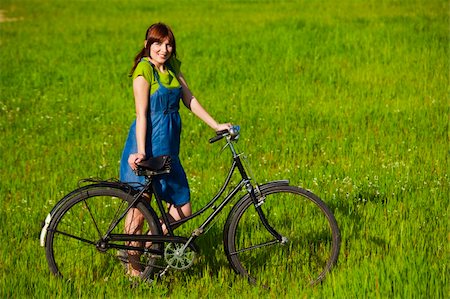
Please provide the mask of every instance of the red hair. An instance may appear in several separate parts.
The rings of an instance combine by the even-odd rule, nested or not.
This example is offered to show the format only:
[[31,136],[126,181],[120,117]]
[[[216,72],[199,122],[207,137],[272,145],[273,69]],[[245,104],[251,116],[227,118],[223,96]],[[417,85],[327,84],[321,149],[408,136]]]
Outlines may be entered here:
[[169,26],[163,23],[155,23],[148,28],[145,35],[146,46],[136,55],[134,60],[134,64],[130,72],[131,77],[137,65],[143,57],[150,57],[150,47],[154,42],[158,42],[162,43],[166,39],[168,39],[169,43],[172,47],[171,57],[176,57],[176,44],[175,37],[172,31]]

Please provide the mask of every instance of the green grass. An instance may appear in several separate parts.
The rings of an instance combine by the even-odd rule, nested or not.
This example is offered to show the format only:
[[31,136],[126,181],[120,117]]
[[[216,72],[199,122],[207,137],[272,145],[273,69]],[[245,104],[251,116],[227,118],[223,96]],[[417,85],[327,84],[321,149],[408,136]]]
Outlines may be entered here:
[[[369,298],[449,297],[449,132],[449,1],[390,0],[378,1],[166,1],[162,2],[122,1],[19,1],[3,0],[0,5],[6,16],[18,20],[0,23],[0,152],[2,158],[0,164],[0,297],[164,297],[259,296]],[[131,82],[127,75],[136,52],[141,48],[146,27],[157,20],[171,25],[175,33],[183,71],[194,93],[211,114],[221,121],[231,121],[242,126],[240,146],[248,155],[256,178],[260,181],[289,178],[292,184],[308,188],[325,200],[335,214],[342,232],[342,248],[338,265],[324,283],[314,288],[287,288],[265,291],[252,287],[231,272],[221,248],[221,220],[200,243],[203,255],[193,269],[171,274],[158,285],[130,290],[126,281],[65,283],[50,275],[43,250],[38,244],[39,225],[53,205],[64,195],[76,187],[79,179],[94,176],[105,178],[118,177],[118,163],[129,126],[134,116]],[[229,158],[225,152],[219,156],[220,146],[207,144],[213,132],[183,108],[182,159],[192,188],[194,209],[204,204],[222,180]]]

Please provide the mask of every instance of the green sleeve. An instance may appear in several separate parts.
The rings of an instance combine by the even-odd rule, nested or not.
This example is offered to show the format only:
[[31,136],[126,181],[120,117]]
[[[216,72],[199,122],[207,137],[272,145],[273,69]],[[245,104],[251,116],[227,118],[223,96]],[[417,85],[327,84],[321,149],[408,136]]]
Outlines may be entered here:
[[151,66],[148,62],[144,61],[140,61],[142,62],[139,62],[134,71],[132,76],[133,80],[139,76],[143,76],[149,84],[152,84],[153,78],[153,71]]

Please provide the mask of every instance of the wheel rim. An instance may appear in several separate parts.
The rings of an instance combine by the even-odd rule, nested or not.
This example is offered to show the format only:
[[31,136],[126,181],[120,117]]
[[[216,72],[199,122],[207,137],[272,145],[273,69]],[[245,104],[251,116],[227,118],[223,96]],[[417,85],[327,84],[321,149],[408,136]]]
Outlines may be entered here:
[[[119,250],[110,247],[110,243],[102,239],[113,221],[119,217],[128,206],[128,201],[117,197],[117,190],[108,192],[91,190],[88,196],[82,194],[70,202],[55,214],[55,220],[58,220],[57,226],[50,227],[48,237],[48,257],[51,270],[57,275],[71,281],[107,281],[112,279],[124,277],[127,260]],[[147,277],[152,269],[147,265],[154,263],[154,258],[148,254],[142,254],[141,259],[143,272]],[[145,222],[141,231],[156,231],[156,227],[151,217],[144,213]],[[124,234],[124,220],[122,220],[111,233]],[[125,245],[125,242],[115,242],[115,244]],[[138,210],[144,210],[140,203]],[[159,245],[154,244],[152,248]]]
[[[275,239],[264,227],[250,199],[237,211],[239,219],[230,225],[230,260],[235,270],[256,282],[268,286],[290,285],[294,281],[300,286],[315,284],[322,280],[337,259],[339,238],[338,228],[333,225],[334,218],[330,221],[320,208],[310,199],[317,200],[313,195],[309,196],[300,193],[297,188],[288,187],[283,189],[266,190],[264,202],[261,206],[270,225],[289,241],[282,246],[278,241],[274,244],[250,250],[245,250]],[[334,240],[332,233],[332,226],[335,231]]]

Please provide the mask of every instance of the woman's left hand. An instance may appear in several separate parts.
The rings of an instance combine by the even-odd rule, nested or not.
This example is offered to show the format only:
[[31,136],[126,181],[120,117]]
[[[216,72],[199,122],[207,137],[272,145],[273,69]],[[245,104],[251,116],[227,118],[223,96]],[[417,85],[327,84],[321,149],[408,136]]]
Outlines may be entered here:
[[225,123],[223,124],[218,124],[215,129],[216,132],[224,130],[230,130],[232,128],[232,124],[230,123]]

